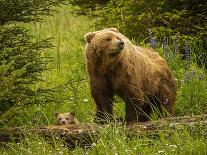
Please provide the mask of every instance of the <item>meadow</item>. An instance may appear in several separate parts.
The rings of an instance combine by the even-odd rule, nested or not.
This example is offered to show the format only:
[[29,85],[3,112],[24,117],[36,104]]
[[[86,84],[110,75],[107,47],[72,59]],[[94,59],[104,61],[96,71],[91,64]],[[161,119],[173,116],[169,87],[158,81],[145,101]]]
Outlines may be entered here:
[[[53,97],[56,102],[34,105],[22,108],[8,123],[3,125],[6,127],[27,125],[25,126],[33,126],[54,124],[54,112],[64,112],[73,111],[80,122],[92,122],[95,109],[95,105],[90,93],[90,89],[84,61],[84,48],[85,42],[83,37],[85,33],[94,30],[93,21],[90,17],[78,15],[72,12],[71,6],[66,6],[57,10],[54,16],[46,17],[44,22],[38,23],[24,24],[29,29],[35,40],[39,40],[52,37],[54,44],[54,48],[44,52],[43,57],[53,57],[52,62],[48,63],[48,69],[42,75],[45,82],[36,83],[36,87],[43,87],[55,90]],[[132,155],[141,154],[165,154],[202,155],[207,154],[207,133],[205,128],[199,128],[193,132],[183,128],[170,134],[169,136],[167,132],[160,133],[159,138],[151,138],[146,136],[129,138],[124,134],[125,126],[113,126],[102,131],[99,139],[93,143],[90,149],[78,147],[72,150],[66,147],[62,142],[57,139],[53,140],[55,144],[54,146],[47,143],[43,138],[32,135],[20,141],[20,143],[10,143],[5,147],[0,147],[0,154],[6,155],[13,154],[35,154],[39,155],[44,154],[99,154],[117,155],[128,154]],[[163,50],[162,46],[158,44],[156,49],[161,55],[165,56],[170,67],[173,71],[174,76],[177,80],[177,87],[178,87],[175,111],[176,116],[203,114],[207,112],[207,77],[206,70],[203,66],[198,67],[195,62],[196,57],[192,54],[197,50],[205,50],[192,44],[189,45],[191,56],[190,61],[182,60],[177,52],[174,52],[174,48],[173,44],[168,46],[168,51]],[[124,117],[125,113],[124,103],[120,98],[116,97],[115,102],[115,107],[114,111],[115,117]],[[134,43],[136,44],[136,38],[133,38]],[[191,65],[186,69],[188,63]],[[156,116],[151,119],[157,119]],[[168,57],[165,52],[168,52]],[[148,44],[144,46],[150,46]]]

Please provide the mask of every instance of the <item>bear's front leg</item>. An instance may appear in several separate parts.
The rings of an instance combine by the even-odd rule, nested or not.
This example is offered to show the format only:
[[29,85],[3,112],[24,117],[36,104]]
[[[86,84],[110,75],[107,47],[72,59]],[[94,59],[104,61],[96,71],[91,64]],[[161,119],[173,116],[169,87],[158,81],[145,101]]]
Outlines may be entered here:
[[127,124],[127,125],[132,124],[138,122],[138,118],[139,112],[138,106],[137,108],[135,103],[134,105],[134,103],[129,100],[131,99],[127,99],[126,101],[125,99],[126,112],[125,116],[125,120]]
[[139,122],[144,122],[148,121],[150,117],[149,117],[151,112],[151,108],[147,105],[147,106],[142,103],[144,101],[137,101],[139,100],[135,99],[134,100],[129,98],[125,100],[126,108],[126,113],[125,120],[127,124],[128,125]]
[[94,91],[93,90],[92,95],[96,104],[96,113],[94,118],[94,122],[99,124],[103,124],[107,122],[107,120],[113,120],[113,94],[106,91],[107,92],[103,91],[99,90],[100,91]]

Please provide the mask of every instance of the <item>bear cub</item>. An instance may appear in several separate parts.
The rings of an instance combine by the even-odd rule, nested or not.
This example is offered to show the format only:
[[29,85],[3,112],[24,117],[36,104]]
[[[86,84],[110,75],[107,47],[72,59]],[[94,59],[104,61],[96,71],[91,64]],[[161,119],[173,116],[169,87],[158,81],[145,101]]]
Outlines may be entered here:
[[56,125],[74,124],[79,124],[78,120],[75,118],[75,113],[74,112],[64,113],[56,113],[58,112],[55,113]]

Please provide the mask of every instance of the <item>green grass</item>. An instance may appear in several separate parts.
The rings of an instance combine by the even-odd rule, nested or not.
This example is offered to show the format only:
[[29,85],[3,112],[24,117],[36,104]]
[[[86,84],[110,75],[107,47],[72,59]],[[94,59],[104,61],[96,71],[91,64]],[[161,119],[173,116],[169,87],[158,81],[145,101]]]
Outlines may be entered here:
[[[91,96],[84,60],[84,42],[83,37],[85,33],[93,30],[91,18],[83,16],[78,16],[71,13],[72,7],[64,7],[59,9],[55,16],[51,17],[45,17],[45,22],[41,23],[34,23],[26,26],[31,30],[31,34],[34,35],[35,40],[40,40],[45,38],[52,37],[54,44],[54,48],[45,52],[44,56],[54,57],[54,61],[47,66],[54,69],[46,71],[43,75],[45,83],[38,83],[36,87],[52,88],[56,90],[54,94],[55,103],[34,105],[33,106],[25,107],[4,126],[25,125],[34,126],[44,124],[54,124],[54,112],[65,112],[74,111],[77,117],[80,122],[92,122],[95,109],[95,105]],[[108,129],[101,131],[100,139],[96,142],[94,142],[91,149],[84,149],[77,146],[74,150],[70,150],[66,147],[59,140],[54,140],[55,146],[50,145],[43,139],[34,135],[23,140],[18,143],[9,143],[7,147],[0,147],[0,154],[86,154],[112,154],[117,155],[134,154],[184,154],[188,155],[192,154],[199,155],[207,154],[207,145],[206,132],[202,129],[198,130],[193,133],[185,129],[176,131],[170,135],[163,133],[160,134],[160,138],[138,137],[134,137],[130,139],[126,136],[124,127],[116,127],[112,126]],[[178,88],[176,106],[175,112],[177,116],[205,113],[207,108],[207,76],[205,74],[200,78],[204,69],[200,69],[192,62],[190,70],[190,75],[194,69],[195,75],[189,81],[185,82],[186,71],[185,70],[185,62],[176,57],[168,61],[178,82]],[[115,101],[115,117],[124,116],[124,103],[117,97]],[[157,50],[162,53],[161,49]]]

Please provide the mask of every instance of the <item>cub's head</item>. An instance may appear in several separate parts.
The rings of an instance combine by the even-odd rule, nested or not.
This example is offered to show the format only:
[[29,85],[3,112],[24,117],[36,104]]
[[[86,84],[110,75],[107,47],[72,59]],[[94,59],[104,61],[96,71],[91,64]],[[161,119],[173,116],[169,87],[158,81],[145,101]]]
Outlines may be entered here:
[[86,33],[84,37],[87,43],[86,48],[88,47],[89,48],[93,50],[94,54],[98,55],[96,56],[109,55],[107,56],[113,55],[111,56],[121,53],[124,48],[125,43],[124,40],[123,36],[119,33],[117,29],[113,28],[109,28],[94,32],[92,32]]
[[76,123],[75,114],[74,112],[70,112],[68,113],[55,113],[56,123],[58,125],[71,124],[75,124]]

